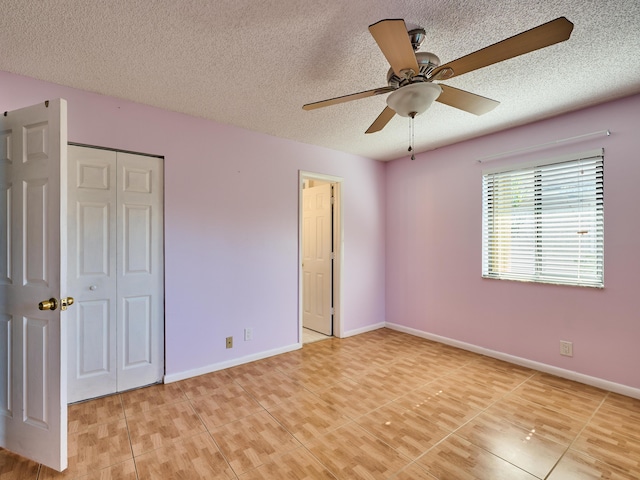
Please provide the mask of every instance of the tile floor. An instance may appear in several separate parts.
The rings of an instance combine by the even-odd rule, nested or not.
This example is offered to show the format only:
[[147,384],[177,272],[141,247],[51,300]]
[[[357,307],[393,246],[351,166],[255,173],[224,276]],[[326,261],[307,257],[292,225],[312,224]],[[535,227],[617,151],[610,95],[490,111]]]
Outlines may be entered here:
[[331,337],[307,328],[303,328],[303,344],[312,343],[318,341],[325,340],[331,338]]
[[62,475],[0,449],[0,479],[41,479],[236,479],[243,480],[274,479],[521,480],[640,479],[640,401],[387,329],[383,329],[345,339],[330,339],[305,345],[301,350],[171,384],[159,385],[69,406],[69,468]]

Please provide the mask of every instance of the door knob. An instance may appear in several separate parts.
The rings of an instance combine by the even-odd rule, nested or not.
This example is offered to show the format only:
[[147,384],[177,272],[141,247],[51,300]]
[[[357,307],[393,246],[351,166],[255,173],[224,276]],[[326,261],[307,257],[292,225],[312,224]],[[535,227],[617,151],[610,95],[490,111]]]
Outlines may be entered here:
[[65,310],[74,303],[74,299],[75,298],[71,297],[60,298],[60,308],[63,312]]
[[59,302],[56,298],[53,297],[47,300],[40,302],[38,308],[41,310],[56,310],[60,305],[60,310],[63,311],[65,310],[74,303],[73,297],[69,297],[61,298]]
[[48,300],[43,301],[39,303],[39,307],[38,305],[39,310],[56,310],[58,306],[58,301],[53,297]]

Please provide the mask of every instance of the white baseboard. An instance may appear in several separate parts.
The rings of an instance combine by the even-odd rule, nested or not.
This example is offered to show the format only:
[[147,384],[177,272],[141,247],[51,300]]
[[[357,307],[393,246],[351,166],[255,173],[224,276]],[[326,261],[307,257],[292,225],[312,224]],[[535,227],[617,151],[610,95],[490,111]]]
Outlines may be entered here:
[[638,399],[640,399],[640,389],[602,379],[597,377],[593,377],[569,370],[515,356],[481,347],[471,344],[414,329],[400,325],[387,322],[385,326],[391,329],[423,338],[484,355],[511,363],[554,375],[623,395]]
[[242,357],[227,361],[209,365],[195,369],[166,375],[164,377],[164,383],[166,384],[217,371],[266,358],[280,354],[296,350],[302,348],[302,343],[297,343],[288,346],[259,353]]
[[387,325],[383,322],[380,323],[344,332],[341,338],[345,338],[365,333],[379,329],[383,328]]
[[[165,384],[170,383],[213,372],[255,361],[302,348],[302,343],[297,343],[285,347],[238,358],[224,362],[217,363],[186,371],[165,375],[163,380]],[[345,332],[341,338],[344,338],[364,333],[386,327],[382,321],[381,323]]]

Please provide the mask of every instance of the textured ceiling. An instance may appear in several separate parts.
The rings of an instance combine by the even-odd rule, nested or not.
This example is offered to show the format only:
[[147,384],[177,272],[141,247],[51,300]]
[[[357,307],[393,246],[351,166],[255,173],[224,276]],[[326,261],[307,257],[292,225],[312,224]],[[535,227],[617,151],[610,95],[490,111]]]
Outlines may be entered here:
[[389,66],[367,29],[369,25],[385,18],[404,18],[407,23],[424,27],[427,35],[420,51],[432,51],[445,63],[563,15],[575,24],[571,38],[566,42],[450,79],[446,83],[502,102],[494,111],[479,117],[436,103],[415,121],[416,151],[422,151],[635,93],[640,92],[640,0],[621,0],[610,2],[586,0],[354,0],[346,1],[260,0],[2,0],[0,19],[0,69],[24,75],[205,118],[281,137],[383,160],[406,156],[409,136],[409,119],[395,116],[383,131],[365,136],[364,132],[385,106],[386,94],[312,111],[302,111],[302,104],[384,86]]

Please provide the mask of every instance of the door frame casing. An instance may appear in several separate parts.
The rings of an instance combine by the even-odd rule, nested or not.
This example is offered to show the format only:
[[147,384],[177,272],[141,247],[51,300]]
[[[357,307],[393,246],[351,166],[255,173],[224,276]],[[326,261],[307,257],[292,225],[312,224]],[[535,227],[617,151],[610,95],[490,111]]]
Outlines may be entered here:
[[303,192],[305,180],[314,180],[328,182],[334,184],[333,225],[333,235],[334,259],[332,273],[333,323],[333,335],[341,339],[344,335],[342,316],[342,290],[343,238],[342,177],[299,170],[299,203],[298,208],[299,212],[298,259],[298,316],[299,342],[302,346],[303,330],[303,273],[302,269],[303,253]]

